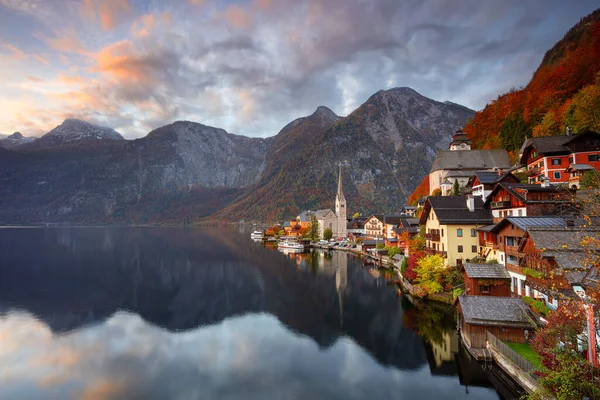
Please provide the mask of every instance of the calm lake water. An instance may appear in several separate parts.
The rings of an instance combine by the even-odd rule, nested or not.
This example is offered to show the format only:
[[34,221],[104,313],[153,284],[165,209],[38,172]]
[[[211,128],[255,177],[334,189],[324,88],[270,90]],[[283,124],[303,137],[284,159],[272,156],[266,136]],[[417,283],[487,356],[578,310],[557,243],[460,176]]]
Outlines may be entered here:
[[431,304],[415,307],[398,295],[379,273],[361,265],[361,260],[345,253],[316,251],[308,254],[285,254],[251,240],[249,233],[230,229],[203,229],[115,227],[89,228],[62,227],[58,228],[0,228],[0,399],[89,399],[104,398],[151,399],[496,399],[513,396],[503,385],[489,383],[496,378],[469,361],[458,345],[451,309]]

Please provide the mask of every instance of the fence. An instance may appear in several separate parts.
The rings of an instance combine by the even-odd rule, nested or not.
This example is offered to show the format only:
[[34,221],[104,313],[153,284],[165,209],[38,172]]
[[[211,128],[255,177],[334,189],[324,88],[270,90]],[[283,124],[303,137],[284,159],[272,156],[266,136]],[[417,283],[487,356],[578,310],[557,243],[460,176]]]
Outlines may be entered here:
[[488,331],[486,331],[488,343],[504,356],[509,359],[523,371],[525,372],[536,381],[538,380],[538,376],[534,374],[535,368],[532,364]]

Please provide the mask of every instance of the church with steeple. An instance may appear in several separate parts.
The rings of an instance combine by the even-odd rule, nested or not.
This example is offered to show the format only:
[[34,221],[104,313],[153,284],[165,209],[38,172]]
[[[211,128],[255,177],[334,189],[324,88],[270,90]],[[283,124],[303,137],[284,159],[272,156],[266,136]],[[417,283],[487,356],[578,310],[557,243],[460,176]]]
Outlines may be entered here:
[[338,185],[336,197],[335,202],[335,212],[337,220],[336,225],[337,228],[333,230],[334,237],[347,237],[347,214],[346,201],[343,193],[342,180],[342,165],[340,162],[339,168]]

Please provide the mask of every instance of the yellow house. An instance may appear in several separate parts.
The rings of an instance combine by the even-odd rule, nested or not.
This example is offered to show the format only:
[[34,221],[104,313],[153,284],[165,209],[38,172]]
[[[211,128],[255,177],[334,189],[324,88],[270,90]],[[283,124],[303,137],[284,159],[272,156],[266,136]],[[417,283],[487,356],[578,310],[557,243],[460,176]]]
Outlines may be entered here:
[[446,196],[440,197],[428,196],[420,220],[420,224],[425,226],[426,251],[430,254],[441,254],[446,260],[446,265],[457,265],[467,260],[477,257],[479,244],[477,228],[491,224],[493,220],[491,211],[483,208],[483,200],[479,197]]

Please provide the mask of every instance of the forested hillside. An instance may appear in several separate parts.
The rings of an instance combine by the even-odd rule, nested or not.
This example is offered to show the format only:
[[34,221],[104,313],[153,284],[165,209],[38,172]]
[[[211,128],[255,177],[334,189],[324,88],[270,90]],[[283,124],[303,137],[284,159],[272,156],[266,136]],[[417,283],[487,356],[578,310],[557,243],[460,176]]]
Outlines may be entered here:
[[564,38],[546,53],[541,63],[527,86],[519,90],[514,90],[500,96],[476,115],[466,126],[464,130],[473,141],[474,148],[485,149],[502,147],[514,153],[519,149],[526,136],[548,136],[561,134],[567,125],[571,127],[575,133],[590,129],[600,132],[600,8],[583,19],[568,31]]

